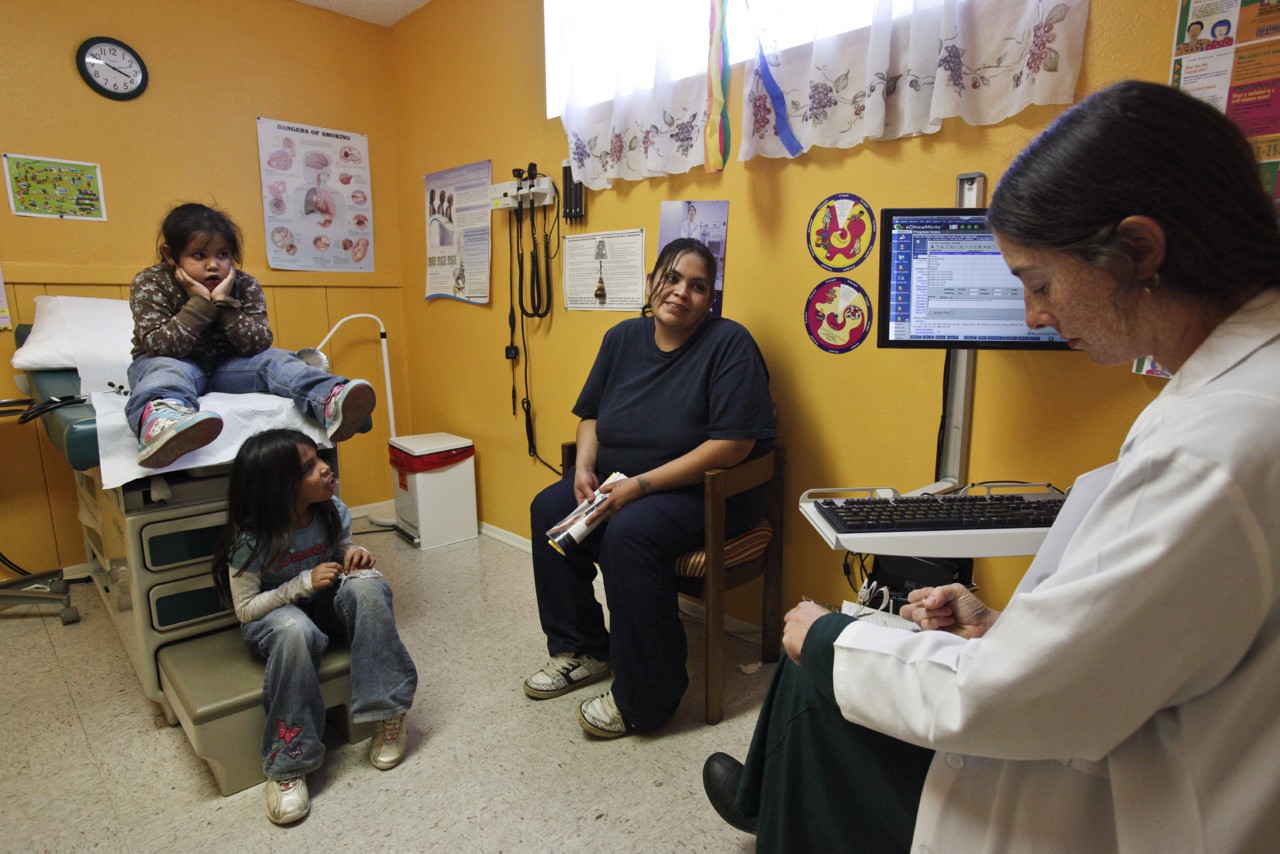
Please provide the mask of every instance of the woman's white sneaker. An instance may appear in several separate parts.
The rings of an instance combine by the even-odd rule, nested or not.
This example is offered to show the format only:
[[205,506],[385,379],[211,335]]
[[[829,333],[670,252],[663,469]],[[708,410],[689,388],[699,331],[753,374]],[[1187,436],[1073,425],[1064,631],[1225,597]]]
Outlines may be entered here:
[[628,734],[628,730],[610,691],[598,697],[583,701],[578,710],[578,720],[583,729],[590,734],[603,738],[617,738]]
[[567,653],[561,653],[553,656],[541,669],[524,681],[524,693],[534,699],[546,699],[556,697],[582,686],[608,677],[612,674],[607,662],[587,655],[577,656]]

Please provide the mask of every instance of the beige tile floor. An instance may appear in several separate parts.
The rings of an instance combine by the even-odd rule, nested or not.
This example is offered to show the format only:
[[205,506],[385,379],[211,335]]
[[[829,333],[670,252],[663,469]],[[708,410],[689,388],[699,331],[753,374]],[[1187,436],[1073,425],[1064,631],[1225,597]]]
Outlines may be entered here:
[[409,718],[409,753],[399,768],[381,773],[368,764],[363,744],[331,743],[324,768],[310,776],[312,815],[297,825],[279,829],[265,819],[262,785],[222,798],[206,765],[194,755],[180,727],[169,727],[147,699],[91,583],[71,587],[82,622],[62,627],[55,606],[20,606],[0,611],[0,850],[7,851],[566,851],[752,851],[754,840],[722,823],[701,792],[700,769],[705,756],[716,750],[744,755],[773,665],[745,674],[759,655],[758,646],[733,637],[728,640],[726,719],[713,728],[702,723],[702,625],[688,619],[690,688],[672,722],[657,734],[601,742],[582,733],[573,710],[596,686],[553,700],[534,702],[522,696],[520,681],[545,660],[545,642],[537,623],[528,553],[487,537],[420,552],[388,532],[356,538],[373,551],[395,591],[399,629],[421,672],[417,699]]

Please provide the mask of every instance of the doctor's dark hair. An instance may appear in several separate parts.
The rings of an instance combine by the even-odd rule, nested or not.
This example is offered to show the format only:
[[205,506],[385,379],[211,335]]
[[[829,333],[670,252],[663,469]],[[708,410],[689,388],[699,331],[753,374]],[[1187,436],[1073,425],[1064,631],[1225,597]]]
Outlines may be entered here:
[[163,247],[167,245],[174,260],[194,242],[203,239],[206,243],[215,236],[224,237],[236,265],[241,264],[243,240],[241,230],[227,214],[214,208],[198,203],[184,203],[173,208],[165,217],[160,227],[157,245],[157,251],[161,261],[165,260]]
[[685,252],[692,252],[702,259],[707,269],[708,280],[714,285],[717,275],[718,264],[715,256],[707,246],[696,238],[676,238],[665,245],[660,251],[654,266],[646,282],[646,301],[642,309],[642,316],[647,316],[653,313],[650,301],[656,282],[660,282],[663,277],[672,270],[679,259]]
[[[300,431],[292,429],[273,429],[254,434],[242,444],[232,464],[229,478],[227,502],[227,522],[213,560],[212,571],[216,589],[224,604],[232,607],[229,576],[231,554],[241,545],[250,544],[251,552],[238,569],[237,575],[250,565],[266,567],[288,548],[293,536],[292,511],[296,504],[304,475],[299,452],[299,446],[317,447],[313,439]],[[336,547],[341,535],[341,517],[332,501],[323,501],[313,505],[314,512],[320,516],[330,548]]]
[[1280,285],[1280,239],[1275,204],[1263,188],[1259,167],[1251,147],[1235,124],[1213,107],[1166,85],[1128,80],[1095,93],[1062,114],[1014,160],[994,192],[986,218],[1000,238],[1026,248],[1068,251],[1093,265],[1114,270],[1122,287],[1143,287],[1130,272],[1136,251],[1116,231],[1120,222],[1131,215],[1147,216],[1159,223],[1166,236],[1166,253],[1159,271],[1159,286],[1199,300],[1208,307],[1228,313],[1263,289]]

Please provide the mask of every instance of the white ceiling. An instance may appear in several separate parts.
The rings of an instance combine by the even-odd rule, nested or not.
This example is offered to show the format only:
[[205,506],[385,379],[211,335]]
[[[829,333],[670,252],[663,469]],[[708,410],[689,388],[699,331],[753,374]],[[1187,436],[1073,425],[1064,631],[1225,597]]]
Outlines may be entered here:
[[425,5],[430,0],[297,0],[305,4],[333,11],[343,15],[386,27],[390,26]]

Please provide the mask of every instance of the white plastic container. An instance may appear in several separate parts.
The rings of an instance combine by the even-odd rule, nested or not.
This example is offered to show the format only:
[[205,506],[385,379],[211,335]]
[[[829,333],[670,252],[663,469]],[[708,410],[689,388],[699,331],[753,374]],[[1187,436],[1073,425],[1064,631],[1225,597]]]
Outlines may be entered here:
[[478,537],[474,466],[474,446],[470,440],[446,433],[433,433],[390,438],[389,445],[391,463],[396,473],[395,507],[396,513],[395,529],[404,538],[423,550]]

